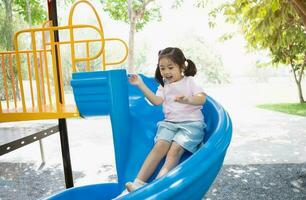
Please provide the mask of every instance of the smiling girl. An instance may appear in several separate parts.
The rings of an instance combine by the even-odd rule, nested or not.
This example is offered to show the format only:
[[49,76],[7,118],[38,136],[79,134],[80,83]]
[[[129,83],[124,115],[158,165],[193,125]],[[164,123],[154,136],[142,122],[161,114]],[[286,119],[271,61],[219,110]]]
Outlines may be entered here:
[[158,128],[155,138],[155,144],[142,166],[135,180],[126,184],[126,188],[130,192],[146,184],[146,182],[151,176],[162,159],[166,157],[165,161],[156,178],[163,176],[176,166],[177,166],[181,157],[186,150],[193,153],[197,150],[199,146],[203,141],[205,124],[204,123],[204,117],[201,110],[206,99],[206,95],[202,88],[197,85],[193,79],[193,77],[197,72],[195,64],[190,60],[186,59],[182,51],[178,48],[168,47],[158,52],[158,62],[155,74],[155,78],[160,84],[155,95],[146,85],[139,75],[130,75],[129,82],[133,85],[137,86],[152,104],[157,105],[162,104],[165,119],[157,124]]

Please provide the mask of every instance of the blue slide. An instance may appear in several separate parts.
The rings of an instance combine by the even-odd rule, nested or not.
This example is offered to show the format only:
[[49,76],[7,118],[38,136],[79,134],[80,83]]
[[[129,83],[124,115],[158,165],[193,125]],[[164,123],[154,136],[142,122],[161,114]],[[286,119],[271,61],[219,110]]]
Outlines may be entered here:
[[[84,117],[103,115],[110,115],[112,127],[118,183],[106,183],[70,188],[52,196],[46,199],[59,200],[64,199],[79,200],[112,199],[119,195],[125,188],[125,183],[134,179],[143,162],[153,145],[157,122],[163,119],[163,115],[161,106],[154,106],[149,103],[140,91],[136,87],[129,84],[127,78],[126,70],[110,70],[108,71],[84,72],[73,74],[71,84],[73,88],[76,103],[80,113]],[[203,111],[206,123],[204,143],[198,151],[193,154],[185,153],[179,165],[167,174],[159,179],[155,180],[153,174],[149,184],[120,198],[121,199],[177,199],[194,200],[202,198],[210,187],[222,166],[224,158],[232,136],[232,124],[229,116],[225,110],[215,101],[211,97],[207,97],[207,100],[203,107]],[[142,76],[145,83],[155,92],[158,85],[154,79]]]

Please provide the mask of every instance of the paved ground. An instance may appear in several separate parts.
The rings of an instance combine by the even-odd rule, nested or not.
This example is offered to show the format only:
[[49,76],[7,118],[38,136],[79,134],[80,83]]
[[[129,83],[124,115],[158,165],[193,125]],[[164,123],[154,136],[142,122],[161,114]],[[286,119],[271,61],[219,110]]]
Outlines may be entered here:
[[279,164],[260,164],[238,165],[224,165],[214,184],[207,194],[205,200],[231,200],[233,199],[238,200],[279,200],[283,199],[306,200],[306,164],[289,164],[281,163]]
[[[306,199],[306,118],[258,109],[253,106],[257,103],[256,97],[266,98],[260,92],[264,89],[256,88],[256,95],[247,94],[253,92],[245,87],[240,87],[241,95],[237,95],[236,88],[223,88],[219,89],[211,88],[208,92],[224,105],[231,115],[234,126],[233,137],[222,169],[205,198],[210,200],[241,199],[254,199],[258,200],[275,199]],[[47,162],[43,169],[38,169],[40,165],[39,144],[32,144],[0,157],[0,200],[27,200],[38,199],[49,195],[64,188],[63,174],[61,160],[59,137],[55,134],[44,140],[45,151]],[[109,122],[106,116],[102,118],[82,120],[68,120],[68,127],[71,150],[71,157],[74,173],[75,185],[82,185],[103,182],[116,181],[113,154],[112,141]]]

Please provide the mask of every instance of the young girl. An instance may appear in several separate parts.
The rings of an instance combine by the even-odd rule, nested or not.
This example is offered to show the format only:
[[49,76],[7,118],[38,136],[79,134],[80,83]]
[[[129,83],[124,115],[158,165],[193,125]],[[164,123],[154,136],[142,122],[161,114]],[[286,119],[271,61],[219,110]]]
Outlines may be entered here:
[[132,85],[136,85],[150,102],[155,105],[163,104],[163,112],[165,116],[164,120],[158,123],[158,128],[155,140],[155,144],[142,166],[134,182],[128,182],[126,185],[127,190],[130,192],[144,185],[151,176],[155,170],[162,158],[166,156],[165,162],[158,174],[156,178],[161,177],[172,169],[178,164],[181,157],[185,151],[194,153],[199,145],[202,141],[204,136],[203,130],[205,126],[204,121],[204,117],[201,111],[202,106],[206,99],[206,95],[202,89],[196,85],[192,77],[197,73],[195,64],[191,60],[186,59],[182,51],[178,48],[169,47],[158,52],[158,62],[155,74],[155,78],[161,84],[155,94],[148,88],[139,76],[135,75],[130,76],[129,81]]

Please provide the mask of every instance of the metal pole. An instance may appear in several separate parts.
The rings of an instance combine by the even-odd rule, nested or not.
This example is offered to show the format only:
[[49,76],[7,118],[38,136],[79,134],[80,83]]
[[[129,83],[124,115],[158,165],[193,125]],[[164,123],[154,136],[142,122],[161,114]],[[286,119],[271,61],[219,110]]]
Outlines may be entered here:
[[[59,124],[59,126],[61,145],[63,163],[65,178],[66,188],[69,188],[74,186],[73,181],[72,169],[71,164],[69,148],[68,133],[67,128],[66,119],[60,119],[58,120]],[[49,19],[52,20],[53,26],[58,26],[57,9],[56,4],[56,0],[48,0],[48,7]],[[58,51],[57,46],[55,46],[55,50],[57,73],[59,85],[59,87],[63,87],[61,84],[59,74],[59,63],[57,51]],[[59,42],[59,36],[58,31],[54,31],[54,36],[55,42]],[[62,96],[60,88],[59,90],[59,99],[61,103],[62,101]]]
[[59,125],[60,135],[62,154],[63,163],[65,178],[66,188],[70,188],[74,186],[73,179],[72,169],[71,164],[69,148],[68,135],[66,120],[67,119],[59,119]]
[[44,149],[43,142],[40,138],[39,143],[41,155],[41,159],[42,161],[41,166],[44,166],[45,162],[45,158]]

